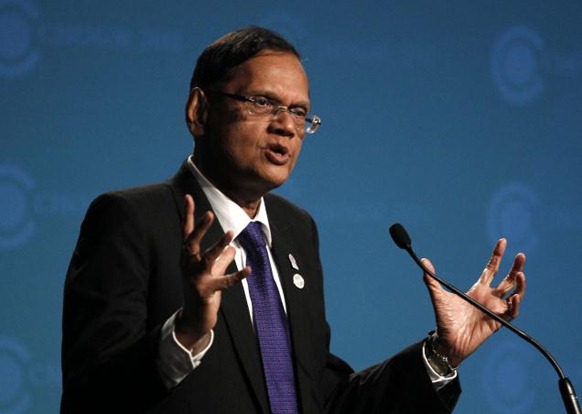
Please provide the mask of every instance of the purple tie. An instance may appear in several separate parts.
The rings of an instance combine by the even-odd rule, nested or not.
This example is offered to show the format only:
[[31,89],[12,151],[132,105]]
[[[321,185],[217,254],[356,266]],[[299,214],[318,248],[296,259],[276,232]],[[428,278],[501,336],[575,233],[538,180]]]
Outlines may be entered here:
[[247,257],[247,264],[253,271],[247,280],[252,303],[254,323],[258,338],[271,410],[273,414],[297,413],[297,402],[290,340],[287,319],[282,304],[280,295],[274,280],[262,230],[260,222],[251,222],[241,233],[237,238],[245,250]]

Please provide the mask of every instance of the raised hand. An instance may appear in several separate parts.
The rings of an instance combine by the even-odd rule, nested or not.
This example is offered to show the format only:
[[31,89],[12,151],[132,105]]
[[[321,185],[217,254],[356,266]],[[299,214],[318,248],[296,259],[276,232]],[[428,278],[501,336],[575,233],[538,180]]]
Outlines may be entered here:
[[183,230],[184,239],[182,257],[182,274],[184,282],[184,303],[181,314],[176,321],[176,335],[179,342],[195,354],[203,349],[208,344],[210,331],[216,326],[217,316],[221,301],[221,292],[237,283],[251,273],[247,267],[230,275],[225,275],[225,271],[235,257],[235,249],[229,245],[233,237],[232,232],[228,232],[207,250],[201,251],[202,241],[214,220],[214,213],[206,212],[198,223],[194,225],[194,214],[195,208],[193,198],[186,194]]
[[[424,279],[429,291],[435,312],[437,332],[434,344],[437,352],[448,357],[452,366],[456,367],[473,352],[488,338],[500,328],[501,324],[488,316],[456,295],[445,290],[436,280],[425,274]],[[467,293],[471,297],[504,319],[509,321],[518,316],[520,306],[525,292],[526,282],[523,270],[525,263],[525,255],[521,253],[517,254],[509,273],[495,288],[491,284],[497,273],[508,242],[504,239],[500,239],[496,244],[492,254],[486,266],[478,280]],[[434,268],[428,259],[423,259],[423,263],[433,272]]]

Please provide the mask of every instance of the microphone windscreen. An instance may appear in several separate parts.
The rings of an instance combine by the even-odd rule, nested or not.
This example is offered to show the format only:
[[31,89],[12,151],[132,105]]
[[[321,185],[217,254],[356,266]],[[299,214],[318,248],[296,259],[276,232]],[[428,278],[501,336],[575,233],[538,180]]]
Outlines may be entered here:
[[407,232],[403,226],[399,223],[394,223],[389,229],[390,234],[393,240],[398,247],[402,249],[406,249],[410,248],[411,244],[411,240]]

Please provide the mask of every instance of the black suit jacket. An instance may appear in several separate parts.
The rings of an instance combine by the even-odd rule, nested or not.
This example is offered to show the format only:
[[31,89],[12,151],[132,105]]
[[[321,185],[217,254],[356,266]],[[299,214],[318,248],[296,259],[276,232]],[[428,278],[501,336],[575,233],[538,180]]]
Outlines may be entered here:
[[[69,268],[65,285],[62,354],[63,384],[61,413],[269,413],[269,408],[258,348],[241,284],[223,292],[214,343],[197,368],[172,390],[165,390],[157,370],[159,333],[162,325],[183,303],[180,263],[184,194],[194,196],[196,217],[212,208],[185,163],[173,179],[163,183],[102,195],[94,201],[87,212]],[[354,373],[347,364],[329,352],[330,331],[325,317],[322,270],[319,255],[317,229],[311,217],[305,212],[278,196],[266,195],[265,200],[273,237],[272,253],[278,268],[287,303],[300,408],[303,413],[340,412],[433,413],[450,412],[461,391],[457,380],[438,393],[432,387],[421,358],[421,344],[414,345],[395,357],[360,373]],[[204,240],[206,247],[218,239],[224,232],[216,220]],[[301,273],[306,283],[302,290],[292,283],[294,273]],[[288,254],[295,256],[299,270],[293,269]]]

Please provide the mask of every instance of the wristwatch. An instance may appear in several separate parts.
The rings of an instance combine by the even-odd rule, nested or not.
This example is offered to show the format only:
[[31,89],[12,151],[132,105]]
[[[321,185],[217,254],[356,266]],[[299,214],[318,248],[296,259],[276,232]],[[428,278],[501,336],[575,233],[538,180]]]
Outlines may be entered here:
[[450,375],[454,372],[454,368],[451,366],[447,356],[438,353],[435,349],[434,345],[435,335],[435,331],[431,331],[425,343],[425,356],[429,364],[434,371],[439,375],[445,377]]

